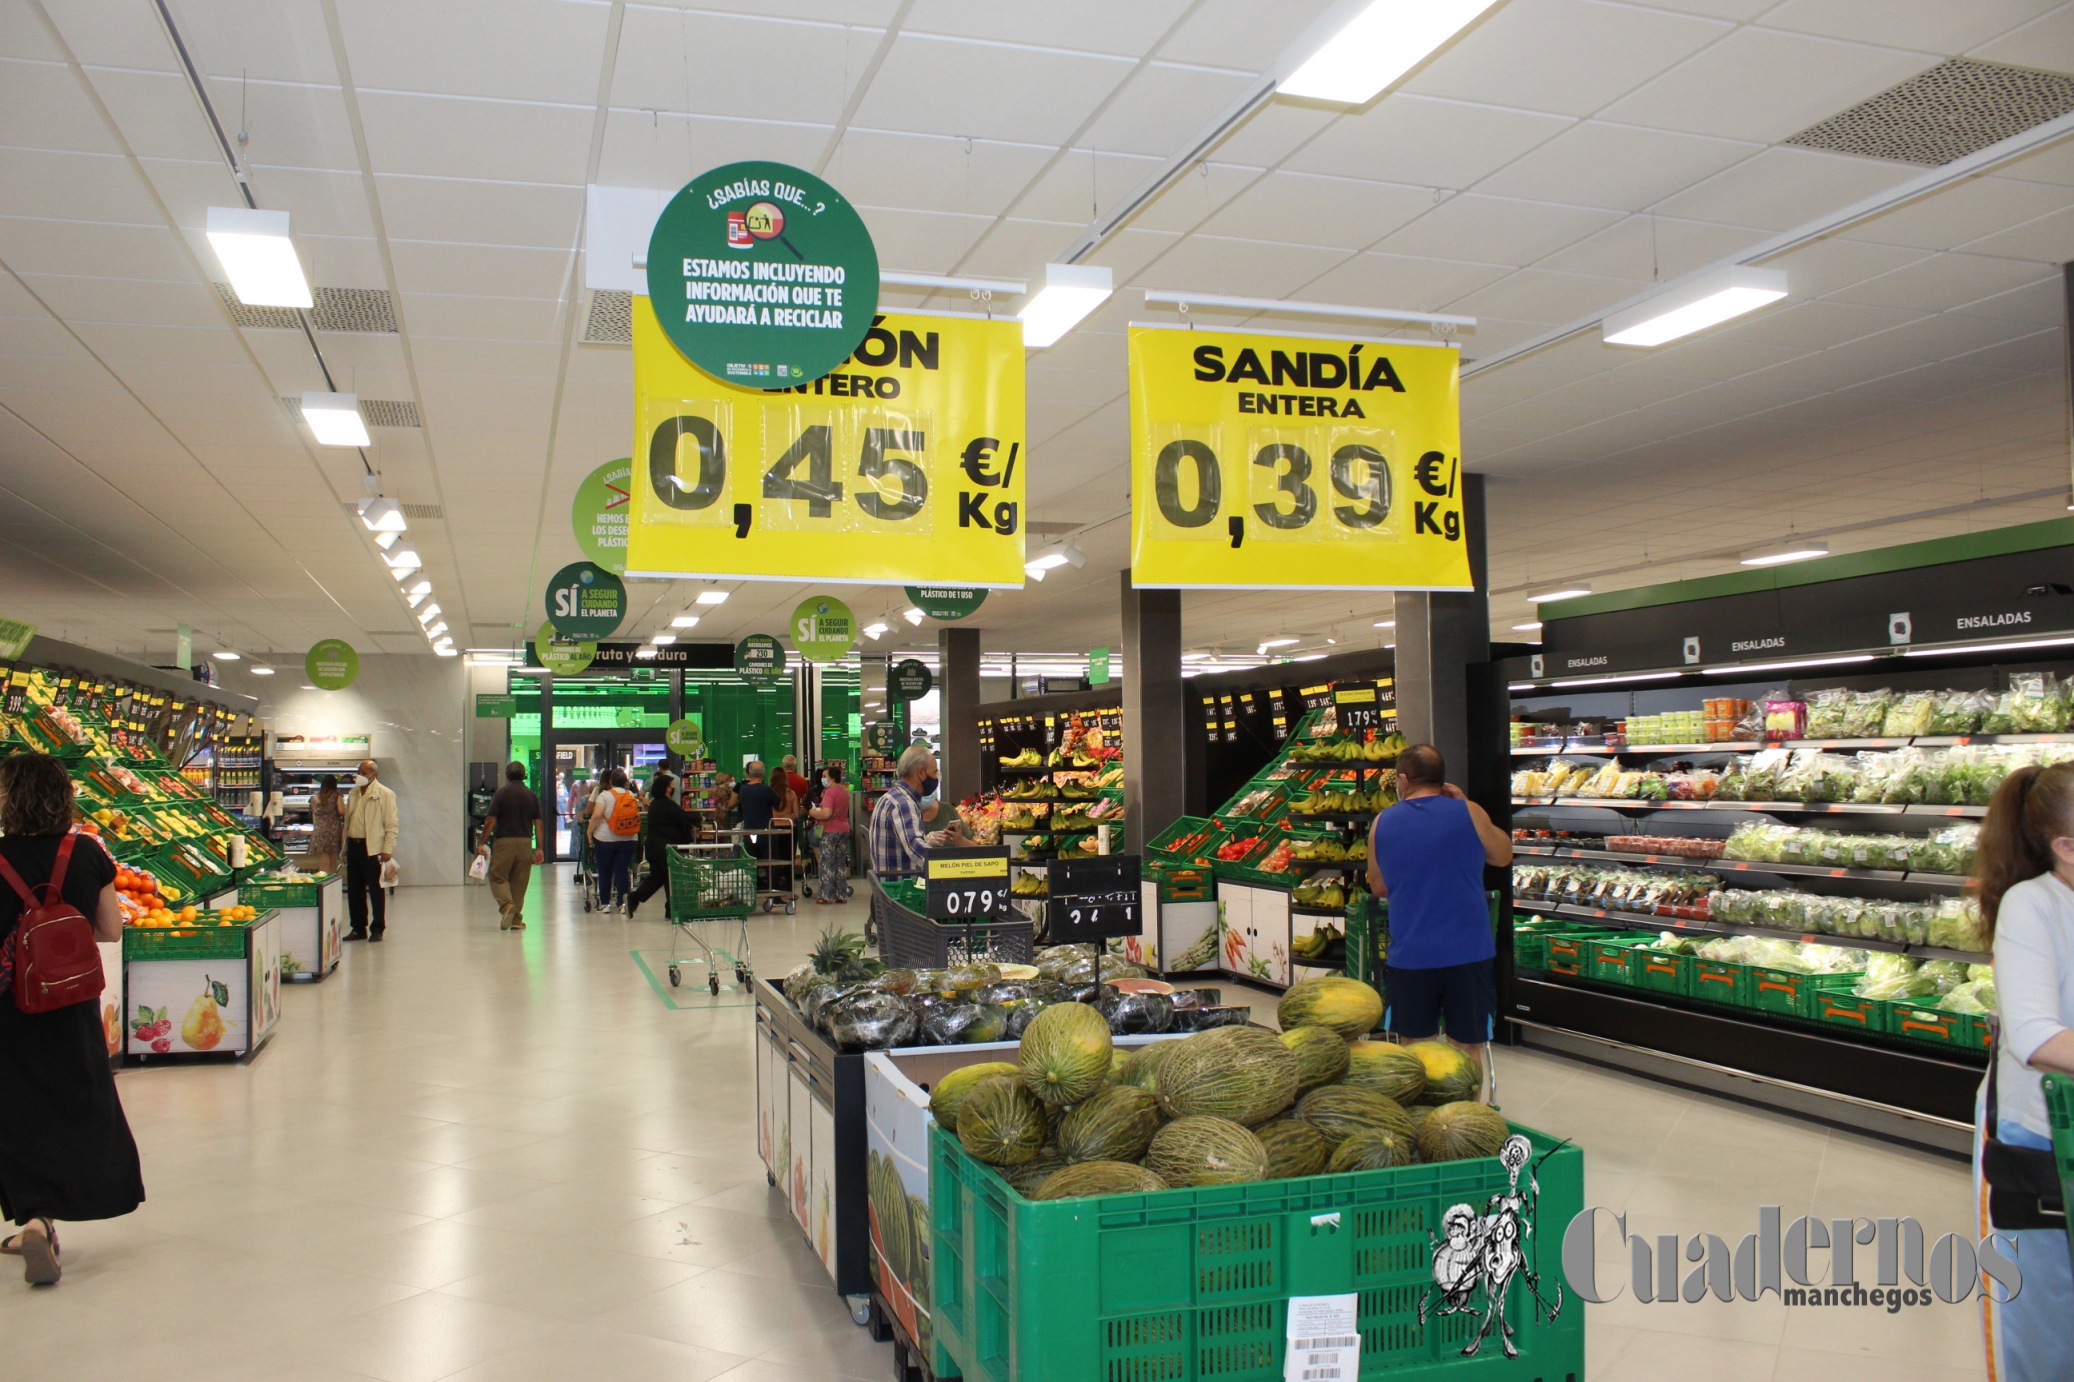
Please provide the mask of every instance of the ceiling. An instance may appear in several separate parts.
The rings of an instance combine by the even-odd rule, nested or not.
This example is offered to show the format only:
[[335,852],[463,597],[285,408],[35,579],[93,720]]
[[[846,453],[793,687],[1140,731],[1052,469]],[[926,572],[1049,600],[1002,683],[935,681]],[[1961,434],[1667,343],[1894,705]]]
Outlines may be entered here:
[[[1527,619],[1529,589],[1583,579],[1605,588],[1728,570],[1742,549],[1819,532],[1838,552],[2063,514],[2070,465],[2061,263],[2074,259],[2074,139],[1767,261],[1793,284],[1787,303],[1652,352],[1604,347],[1595,330],[1481,372],[1474,363],[1924,172],[1922,166],[1788,146],[1793,134],[1956,55],[2074,74],[2074,7],[2033,0],[1511,0],[1365,110],[1271,100],[1092,253],[1123,290],[1060,345],[1029,356],[1030,516],[1044,533],[1086,525],[1087,565],[987,604],[986,646],[1053,651],[1115,642],[1128,501],[1125,325],[1162,316],[1131,289],[1158,288],[1465,313],[1464,457],[1488,478],[1494,630]],[[582,343],[585,186],[672,188],[711,165],[752,156],[816,167],[860,205],[889,269],[1029,278],[1208,125],[1324,8],[1323,0],[1004,4],[911,0],[759,0],[751,12],[565,0],[192,0],[167,6],[262,207],[288,211],[314,284],[389,294],[394,331],[317,330],[336,388],[415,407],[421,426],[376,428],[368,456],[385,492],[421,508],[411,531],[459,644],[503,647],[539,622],[542,578],[577,555],[568,510],[581,477],[629,448],[630,353]],[[366,492],[359,453],[314,445],[279,400],[328,385],[302,331],[239,325],[202,232],[208,206],[236,204],[237,187],[152,0],[15,0],[0,18],[0,611],[75,641],[164,663],[180,622],[212,645],[289,659],[323,636],[390,653],[426,650],[348,505]],[[1380,641],[1390,597],[1192,593],[1183,599],[1190,647],[1245,648],[1276,634]],[[729,638],[778,625],[806,587],[746,584],[696,632]],[[690,603],[681,584],[634,585],[643,634]],[[889,290],[885,302],[970,310],[963,296]],[[864,590],[850,602],[867,617],[905,605],[897,591]]]

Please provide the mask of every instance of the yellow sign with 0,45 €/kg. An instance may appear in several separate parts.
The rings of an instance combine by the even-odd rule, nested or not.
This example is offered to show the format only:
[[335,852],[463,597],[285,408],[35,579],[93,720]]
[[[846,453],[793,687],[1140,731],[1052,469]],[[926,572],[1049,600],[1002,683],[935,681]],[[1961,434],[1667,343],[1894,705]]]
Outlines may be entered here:
[[648,297],[633,303],[635,374],[634,461],[626,562],[629,576],[760,578],[855,584],[942,584],[1019,589],[1024,583],[1025,364],[1019,323],[909,313],[878,316],[850,358],[822,378],[785,390],[730,386],[690,365],[661,331]]
[[1464,531],[1459,430],[1459,360],[1453,348],[1133,326],[1129,333],[1132,469],[1132,582],[1139,587],[1466,590],[1472,588]]

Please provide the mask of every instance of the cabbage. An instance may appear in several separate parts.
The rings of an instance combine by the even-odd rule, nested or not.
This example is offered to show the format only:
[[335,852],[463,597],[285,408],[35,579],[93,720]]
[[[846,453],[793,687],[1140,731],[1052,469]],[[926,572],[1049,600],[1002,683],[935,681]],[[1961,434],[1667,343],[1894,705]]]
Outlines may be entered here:
[[1926,942],[1934,947],[1974,952],[1988,950],[1988,938],[1980,917],[1977,902],[1971,898],[1962,897],[1946,899],[1936,904],[1927,924]]
[[1946,993],[1937,1006],[1944,1010],[1985,1016],[1995,1011],[1997,1004],[1995,988],[1992,980],[1980,980],[1959,984]]
[[1865,973],[1852,990],[1857,996],[1875,999],[1898,1000],[1925,996],[1929,991],[1927,983],[1919,980],[1919,963],[1906,956],[1886,953],[1875,953],[1868,956]]
[[1924,963],[1918,975],[1929,984],[1929,993],[1941,996],[1967,981],[1966,968],[1964,963],[1942,960],[1932,960]]

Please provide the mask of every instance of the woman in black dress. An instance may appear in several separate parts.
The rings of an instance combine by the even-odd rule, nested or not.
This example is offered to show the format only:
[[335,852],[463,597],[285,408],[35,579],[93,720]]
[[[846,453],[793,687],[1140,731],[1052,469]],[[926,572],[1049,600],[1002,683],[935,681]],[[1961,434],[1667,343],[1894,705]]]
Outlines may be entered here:
[[[23,1257],[29,1284],[54,1284],[60,1276],[59,1245],[53,1221],[108,1219],[132,1212],[144,1199],[138,1153],[117,1095],[98,1002],[77,1003],[42,1014],[23,1014],[11,993],[0,994],[0,1157],[0,1212],[20,1230],[0,1244],[0,1253]],[[0,854],[32,891],[50,878],[60,843],[73,824],[73,788],[62,763],[42,754],[23,754],[0,760]],[[90,921],[99,940],[118,943],[123,935],[115,865],[96,839],[83,835],[75,841],[60,895]],[[10,944],[23,904],[12,888],[0,883],[0,945]]]
[[675,779],[669,773],[658,771],[652,780],[647,823],[646,856],[648,870],[646,880],[629,897],[626,914],[630,920],[639,905],[668,886],[668,846],[693,843],[698,823],[696,814],[683,809],[674,796]]

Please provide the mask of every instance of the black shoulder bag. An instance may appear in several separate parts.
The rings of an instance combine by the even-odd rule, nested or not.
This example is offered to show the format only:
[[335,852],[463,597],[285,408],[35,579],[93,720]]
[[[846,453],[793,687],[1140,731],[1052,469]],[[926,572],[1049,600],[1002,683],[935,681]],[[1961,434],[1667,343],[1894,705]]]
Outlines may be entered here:
[[1982,1174],[1989,1187],[1989,1217],[1992,1228],[2002,1231],[2045,1229],[2066,1231],[2065,1201],[2052,1150],[2018,1146],[1998,1140],[1999,1025],[1990,1019],[1989,1069],[1985,1103],[1986,1133],[1982,1157]]

